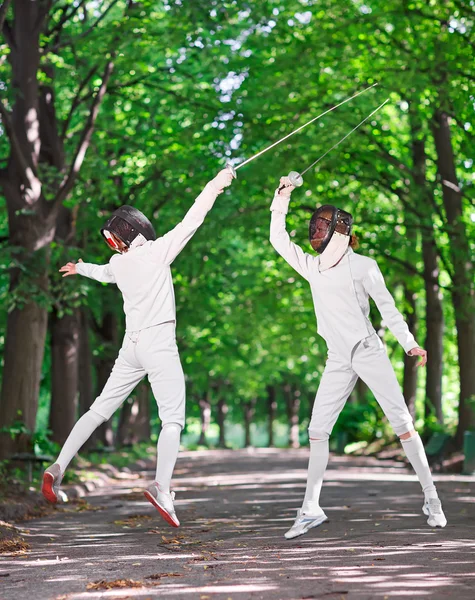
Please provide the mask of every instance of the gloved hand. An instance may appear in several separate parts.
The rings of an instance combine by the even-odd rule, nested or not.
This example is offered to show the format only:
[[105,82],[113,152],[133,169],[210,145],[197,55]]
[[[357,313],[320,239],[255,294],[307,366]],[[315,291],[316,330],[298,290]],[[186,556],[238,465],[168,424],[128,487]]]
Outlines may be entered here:
[[275,192],[274,198],[270,208],[271,211],[276,211],[285,214],[288,212],[288,207],[290,200],[291,192],[296,188],[291,183],[288,177],[281,177],[280,180],[279,186]]
[[295,186],[291,183],[289,178],[286,176],[280,178],[280,181],[279,186],[276,191],[276,194],[283,197],[290,199],[291,193],[295,188]]
[[214,187],[218,194],[223,192],[224,188],[230,186],[234,176],[232,172],[229,168],[227,168],[220,171],[214,179],[210,182]]

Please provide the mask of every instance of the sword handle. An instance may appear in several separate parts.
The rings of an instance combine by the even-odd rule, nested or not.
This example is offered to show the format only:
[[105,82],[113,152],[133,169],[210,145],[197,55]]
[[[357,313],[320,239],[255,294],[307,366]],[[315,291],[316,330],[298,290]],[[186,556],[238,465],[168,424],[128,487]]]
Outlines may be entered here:
[[[288,180],[289,179],[291,184],[295,187],[299,187],[303,185],[303,179],[301,175],[297,172],[295,171],[291,171],[288,176]],[[278,193],[279,192],[287,186],[282,186],[278,189]]]
[[235,179],[237,179],[237,174],[236,170],[232,164],[228,163],[226,163],[226,168],[228,168],[232,174]]

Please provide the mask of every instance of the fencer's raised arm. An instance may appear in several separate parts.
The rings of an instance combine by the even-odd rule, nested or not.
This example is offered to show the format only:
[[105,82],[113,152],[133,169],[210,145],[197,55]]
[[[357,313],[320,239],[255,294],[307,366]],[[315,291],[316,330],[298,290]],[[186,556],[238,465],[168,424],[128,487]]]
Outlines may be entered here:
[[113,274],[109,264],[103,265],[99,265],[91,263],[78,262],[75,266],[76,268],[76,273],[101,282],[106,283],[116,283],[116,280]]
[[418,346],[416,341],[402,315],[397,308],[393,297],[387,288],[382,274],[376,261],[372,261],[372,265],[363,280],[363,284],[367,292],[373,299],[385,323],[390,330],[407,353]]
[[290,199],[290,194],[294,188],[287,177],[281,177],[279,187],[276,191],[270,208],[271,212],[270,241],[275,250],[303,277],[307,280],[309,279],[309,271],[308,262],[312,257],[304,252],[299,246],[292,242],[286,228],[286,216]]
[[185,216],[183,220],[173,229],[153,242],[153,255],[163,264],[171,264],[203,222],[207,214],[213,206],[217,196],[223,192],[224,188],[229,186],[232,182],[233,176],[232,172],[228,169],[224,169],[218,173],[216,177],[207,184]]

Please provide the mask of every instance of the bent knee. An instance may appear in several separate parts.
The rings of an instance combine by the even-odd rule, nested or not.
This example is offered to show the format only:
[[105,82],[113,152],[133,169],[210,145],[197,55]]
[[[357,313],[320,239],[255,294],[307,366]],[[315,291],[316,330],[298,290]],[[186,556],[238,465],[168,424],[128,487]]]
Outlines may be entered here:
[[100,414],[93,409],[91,407],[88,412],[91,418],[96,422],[97,426],[101,425],[102,424],[110,418]]
[[325,441],[329,439],[329,434],[321,430],[310,428],[308,429],[309,437],[310,441]]
[[174,429],[181,433],[183,429],[184,425],[175,421],[172,421],[168,422],[162,423],[162,430],[167,429]]
[[413,429],[398,435],[401,441],[402,440],[407,440],[418,435],[416,431]]

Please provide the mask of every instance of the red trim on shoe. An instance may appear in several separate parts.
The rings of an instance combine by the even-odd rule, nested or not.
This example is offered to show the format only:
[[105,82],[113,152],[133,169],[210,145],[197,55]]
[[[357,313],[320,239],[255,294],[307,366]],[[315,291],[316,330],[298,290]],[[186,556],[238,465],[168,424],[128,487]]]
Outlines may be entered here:
[[45,472],[43,478],[42,486],[41,491],[46,500],[54,504],[58,502],[57,496],[53,488],[54,481],[54,477],[50,472]]
[[152,494],[148,491],[144,491],[144,495],[149,502],[155,507],[165,521],[174,527],[179,527],[179,522],[175,521],[171,515],[163,507],[159,505],[157,501]]

